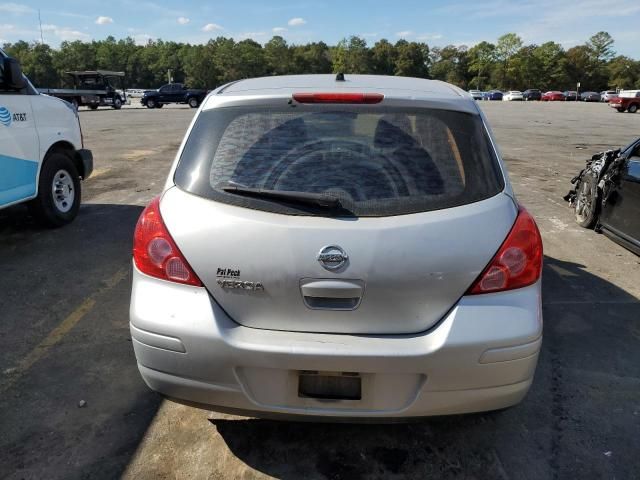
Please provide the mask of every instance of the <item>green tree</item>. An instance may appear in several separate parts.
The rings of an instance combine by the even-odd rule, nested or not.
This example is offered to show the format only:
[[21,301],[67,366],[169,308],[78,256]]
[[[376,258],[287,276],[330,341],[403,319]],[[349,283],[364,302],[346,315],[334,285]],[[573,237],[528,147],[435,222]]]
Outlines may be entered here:
[[264,55],[267,66],[268,74],[275,75],[283,75],[292,71],[292,52],[287,43],[281,36],[274,36],[270,41],[265,44],[264,49]]
[[429,74],[428,64],[429,58],[429,49],[427,45],[423,43],[409,42],[405,40],[399,40],[395,45],[397,56],[395,64],[395,75],[423,78],[428,78]]
[[625,56],[617,56],[610,61],[607,67],[608,69],[608,87],[616,89],[627,89],[640,88],[640,62],[634,60]]
[[468,52],[469,65],[468,66],[468,72],[475,76],[473,83],[476,89],[482,90],[486,85],[496,58],[495,47],[493,44],[483,41],[471,48]]
[[381,75],[393,75],[395,72],[395,66],[397,59],[397,52],[394,46],[387,39],[382,39],[375,43],[371,50],[372,58],[373,73]]
[[499,84],[501,89],[506,90],[514,87],[510,84],[517,80],[510,78],[509,73],[513,71],[510,68],[510,63],[512,59],[521,48],[523,44],[521,38],[514,33],[508,33],[498,38],[495,49],[496,60],[501,64],[501,68],[499,72]]
[[372,59],[371,52],[367,47],[365,40],[356,36],[352,36],[348,39],[342,39],[333,50],[332,55],[333,72],[336,73],[340,72],[344,73],[359,74],[372,73]]

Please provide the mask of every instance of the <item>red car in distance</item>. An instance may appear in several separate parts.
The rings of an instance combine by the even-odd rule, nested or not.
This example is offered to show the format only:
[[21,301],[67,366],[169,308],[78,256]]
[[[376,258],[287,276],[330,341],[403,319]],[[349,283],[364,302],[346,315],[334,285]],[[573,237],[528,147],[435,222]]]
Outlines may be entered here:
[[565,96],[563,92],[557,91],[548,91],[543,94],[541,98],[542,101],[563,101],[565,100]]

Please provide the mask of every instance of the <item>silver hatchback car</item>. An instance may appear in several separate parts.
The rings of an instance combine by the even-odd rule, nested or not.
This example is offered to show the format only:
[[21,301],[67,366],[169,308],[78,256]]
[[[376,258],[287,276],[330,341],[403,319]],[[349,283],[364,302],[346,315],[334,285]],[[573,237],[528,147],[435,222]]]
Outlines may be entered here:
[[200,107],[178,152],[162,194],[143,211],[135,231],[130,327],[139,369],[149,387],[176,401],[221,411],[258,416],[387,419],[484,411],[508,407],[522,401],[532,382],[542,338],[541,288],[542,242],[533,218],[517,203],[487,123],[472,96],[449,84],[421,79],[359,75],[306,75],[242,80],[213,90]]

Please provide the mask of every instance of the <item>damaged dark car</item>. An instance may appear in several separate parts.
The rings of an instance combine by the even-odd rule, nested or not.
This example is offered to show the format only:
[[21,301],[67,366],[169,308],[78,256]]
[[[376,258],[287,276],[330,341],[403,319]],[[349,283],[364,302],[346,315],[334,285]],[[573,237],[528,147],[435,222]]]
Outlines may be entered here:
[[613,240],[636,254],[640,256],[640,138],[624,148],[598,153],[588,160],[585,167],[572,181],[574,187],[565,198],[575,210],[575,217],[578,224],[586,228],[593,228],[598,232],[602,232]]

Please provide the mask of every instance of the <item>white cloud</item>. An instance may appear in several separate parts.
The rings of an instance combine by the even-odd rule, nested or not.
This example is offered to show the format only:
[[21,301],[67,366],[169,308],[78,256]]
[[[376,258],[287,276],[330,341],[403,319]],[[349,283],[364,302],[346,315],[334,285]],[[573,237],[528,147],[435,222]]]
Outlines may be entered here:
[[180,16],[182,17],[178,17],[177,22],[181,25],[185,25],[189,23],[190,21],[190,19],[186,17]]
[[88,40],[92,37],[88,34],[68,27],[60,27],[56,25],[52,24],[43,24],[42,27],[43,32],[47,32],[48,34],[52,34],[61,41]]
[[146,45],[149,41],[153,39],[151,35],[147,34],[137,34],[133,36],[134,42],[138,45],[142,46]]
[[95,19],[95,24],[102,25],[111,24],[113,23],[113,19],[111,17],[105,16],[98,16],[96,20]]
[[0,3],[0,12],[2,12],[19,15],[26,14],[34,13],[36,11],[31,7],[25,5],[13,3]]
[[404,31],[400,31],[396,33],[396,36],[401,37],[409,37],[413,35],[414,33],[414,32],[410,30],[406,30]]
[[240,41],[241,40],[249,39],[258,41],[262,39],[263,41],[265,36],[267,36],[267,32],[259,31],[257,32],[246,32],[238,34],[237,37]]
[[275,27],[272,29],[273,33],[282,33],[287,32],[287,28],[281,27]]
[[304,25],[307,23],[305,19],[298,17],[296,17],[289,20],[288,23],[289,26],[299,26]]
[[418,41],[438,40],[442,39],[443,35],[442,34],[438,34],[424,33],[425,34],[420,34],[416,37]]
[[209,23],[202,27],[202,31],[206,32],[210,32],[218,30],[223,30],[223,27],[217,24],[213,23]]

